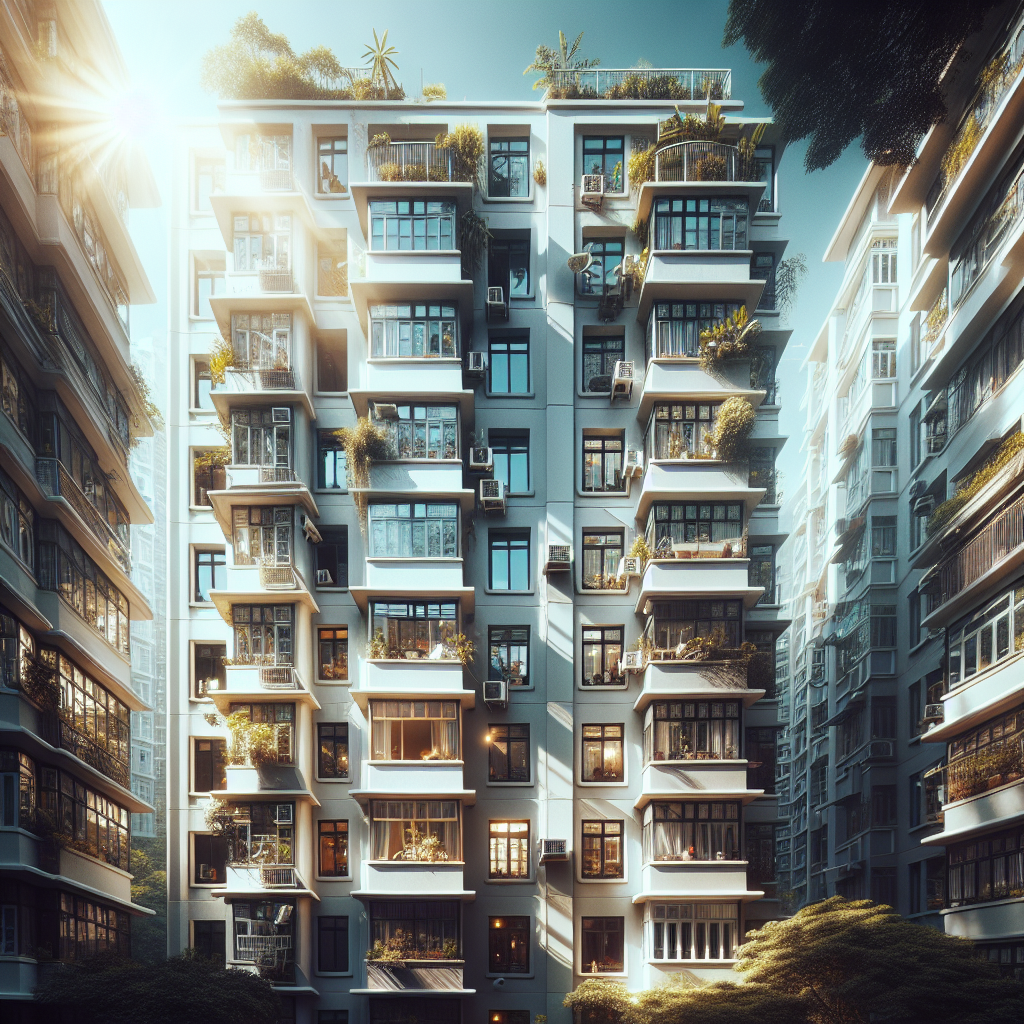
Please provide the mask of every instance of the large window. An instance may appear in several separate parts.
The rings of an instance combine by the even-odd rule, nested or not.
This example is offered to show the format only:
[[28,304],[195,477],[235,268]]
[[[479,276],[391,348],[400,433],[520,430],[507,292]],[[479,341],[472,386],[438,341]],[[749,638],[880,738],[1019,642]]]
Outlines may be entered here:
[[226,790],[226,742],[222,739],[210,738],[212,739],[195,739],[194,747],[193,790],[200,793]]
[[946,907],[953,907],[1008,898],[1020,893],[1024,886],[1024,828],[1019,826],[1011,829],[989,834],[976,839],[951,845],[948,849],[948,885],[946,895]]
[[624,877],[623,844],[624,822],[620,820],[583,820],[582,825],[582,861],[581,874],[584,879],[620,879]]
[[583,434],[583,491],[588,492],[623,491],[623,463],[624,435],[620,433],[612,436],[598,436]]
[[871,264],[871,279],[873,284],[895,284],[897,280],[897,238],[876,240],[872,243]]
[[963,733],[948,743],[948,788],[947,799],[953,803],[987,790],[991,778],[1020,777],[1024,770],[1024,704],[990,719],[980,726]]
[[506,298],[525,298],[531,293],[530,266],[530,236],[517,238],[492,238],[488,244],[488,286],[493,287],[501,287]]
[[226,449],[223,454],[217,450],[193,451],[193,492],[192,499],[196,507],[211,507],[212,503],[208,492],[224,490],[226,486],[225,464],[230,460]]
[[644,741],[644,761],[733,760],[740,758],[740,701],[656,701],[648,707],[645,718]]
[[896,344],[894,340],[876,339],[872,342],[872,379],[889,379],[896,377]]
[[584,590],[624,589],[617,576],[619,560],[623,557],[624,548],[623,531],[584,531],[582,536],[583,544],[583,567],[582,586]]
[[591,136],[583,138],[583,174],[600,174],[605,176],[605,190],[611,192],[622,192],[624,188],[623,172],[624,168],[624,136]]
[[349,875],[348,852],[348,838],[349,834],[348,819],[344,820],[319,820],[318,825],[319,846],[318,851],[318,875],[322,877],[345,877]]
[[244,864],[294,865],[294,803],[261,802],[235,803],[228,808],[237,817],[249,823],[237,825],[234,856],[237,862]]
[[593,783],[623,782],[624,777],[624,753],[623,749],[624,727],[620,724],[612,725],[582,725],[582,781]]
[[645,862],[727,861],[740,861],[740,844],[739,804],[732,802],[687,801],[683,802],[658,802],[648,805],[644,812],[643,847]]
[[371,761],[413,761],[458,760],[460,755],[459,728],[459,705],[457,701],[417,700],[369,701],[371,730]]
[[209,595],[211,590],[224,588],[226,583],[226,552],[222,549],[209,551],[199,550],[193,550],[194,570],[194,587],[193,602],[208,603],[211,599]]
[[348,627],[326,627],[318,629],[318,680],[341,681],[348,679]]
[[591,239],[587,242],[593,261],[587,271],[577,276],[579,292],[584,295],[602,295],[605,290],[614,288],[619,284],[621,276],[621,265],[624,252],[624,239]]
[[131,946],[130,915],[97,903],[61,892],[60,903],[59,947],[56,958],[63,961],[79,960],[103,953],[115,953],[125,957],[130,956]]
[[693,458],[708,451],[713,437],[719,407],[717,403],[656,404],[649,426],[646,447],[649,458],[658,459]]
[[231,417],[232,441],[232,457],[234,465],[246,465],[285,468],[290,468],[291,411],[289,407],[277,408],[259,408],[232,410]]
[[240,370],[281,371],[290,369],[291,313],[254,313],[232,313],[231,321],[234,368]]
[[130,853],[129,812],[91,787],[86,786],[68,773],[42,766],[39,770],[39,807],[53,818],[59,831],[73,837],[79,851],[125,871],[129,871]]
[[370,805],[371,831],[371,859],[385,861],[397,860],[419,862],[461,861],[461,850],[458,800],[371,800]]
[[232,606],[235,648],[234,663],[245,665],[291,665],[293,648],[293,605],[243,605],[237,604]]
[[408,602],[400,601],[374,601],[371,606],[373,638],[383,649],[384,653],[374,653],[372,657],[405,658],[440,658],[444,656],[443,638],[457,632],[456,602]]
[[6,474],[0,469],[0,536],[7,547],[30,569],[34,569],[35,561],[34,526],[35,516],[32,505]]
[[[460,955],[459,932],[460,903],[456,901],[374,901],[370,903],[370,931],[373,948],[395,949],[410,959],[458,959]],[[387,1019],[398,1024],[405,1016]]]
[[456,250],[455,234],[456,205],[454,200],[370,200],[371,250]]
[[526,724],[490,725],[487,737],[489,748],[489,782],[530,782],[530,726]]
[[192,944],[199,956],[211,959],[223,966],[226,960],[226,929],[224,920],[193,920],[192,925],[193,933]]
[[278,764],[291,764],[294,760],[295,703],[230,703],[229,714],[243,712],[251,722],[268,726],[273,737],[273,744],[276,750]]
[[492,394],[513,395],[528,394],[530,385],[529,364],[529,341],[527,337],[489,337],[489,390]]
[[530,918],[523,916],[489,917],[489,949],[488,970],[489,974],[528,974],[530,969]]
[[529,479],[529,432],[509,432],[490,430],[488,436],[493,458],[493,478],[505,483],[507,493],[526,493],[530,490]]
[[582,386],[585,392],[610,393],[612,389],[612,380],[615,364],[625,359],[625,344],[624,335],[619,334],[612,336],[588,336],[583,339]]
[[582,974],[621,973],[624,969],[624,917],[584,917],[581,921],[581,959],[580,970]]
[[652,615],[648,622],[647,633],[657,650],[675,650],[679,645],[697,637],[706,637],[716,630],[721,630],[725,633],[728,646],[738,648],[742,602],[738,600],[702,600],[658,601],[653,602]]
[[349,918],[345,916],[317,916],[318,934],[318,973],[349,973]]
[[347,137],[321,138],[317,140],[319,170],[318,175],[318,192],[322,194],[339,194],[347,192],[348,169],[347,161],[348,157]]
[[529,646],[530,632],[529,627],[491,626],[488,633],[489,659],[488,680],[507,680],[511,686],[529,686]]
[[347,485],[346,459],[342,440],[334,430],[317,430],[317,488],[322,489],[345,489]]
[[[225,644],[212,644],[203,642],[195,644],[193,648],[193,669],[194,695],[199,698],[206,697],[210,689],[223,689],[226,679],[225,661],[228,652]],[[127,720],[127,708],[125,714]]]
[[614,686],[623,685],[625,681],[619,670],[623,647],[623,626],[603,627],[588,626],[583,628],[583,648],[582,686]]
[[347,723],[318,723],[317,728],[318,752],[317,775],[320,780],[349,780],[349,744]]
[[528,879],[529,875],[530,823],[524,820],[490,820],[489,825],[489,879],[494,880]]
[[697,358],[700,353],[699,335],[737,313],[741,304],[736,302],[676,302],[654,304],[648,326],[648,358]]
[[236,271],[250,271],[274,269],[286,269],[290,267],[290,250],[291,218],[290,214],[234,214],[233,219],[233,239],[234,267]]
[[523,138],[498,138],[489,140],[489,196],[493,198],[525,198],[529,196],[529,137]]
[[872,432],[872,451],[871,464],[873,468],[882,468],[895,467],[897,463],[897,428],[874,428]]
[[193,409],[201,409],[205,411],[215,411],[211,396],[212,386],[212,377],[208,360],[194,359],[193,364],[193,384],[192,405]]
[[980,672],[1024,649],[1024,583],[1004,594],[950,629],[948,639],[949,688],[953,689]]
[[490,560],[489,586],[491,590],[514,591],[528,591],[530,587],[530,538],[529,531],[501,531],[491,530],[488,537]]
[[458,357],[456,309],[453,305],[393,304],[389,305],[374,305],[370,306],[371,358],[454,358]]
[[214,316],[210,299],[215,296],[224,296],[226,289],[224,259],[202,259],[195,256],[194,261],[193,299],[192,314],[197,317],[213,320]]
[[0,749],[0,826],[30,830],[36,825],[36,767],[34,761],[26,754],[10,749]]
[[387,418],[374,418],[374,423],[388,433],[394,446],[396,459],[459,459],[458,410],[454,405],[420,406],[397,405],[395,416]]
[[737,557],[741,554],[743,531],[743,504],[739,502],[674,503],[658,502],[653,504],[648,517],[646,536],[648,547],[658,555],[679,551],[686,551],[696,556],[702,553],[701,543],[706,544],[705,553],[714,554],[723,553],[725,544],[735,545]]
[[739,908],[737,904],[649,904],[647,925],[649,929],[651,956],[653,960],[680,961],[733,960],[738,933]]
[[316,587],[321,588],[345,588],[348,584],[348,526],[327,527],[320,527],[321,539],[315,547]]
[[660,250],[744,250],[748,248],[747,235],[748,205],[746,199],[721,197],[709,198],[662,198],[654,200],[653,248]]
[[234,959],[240,961],[259,962],[262,975],[281,980],[291,980],[294,967],[295,902],[278,900],[238,901],[232,903],[234,934]]
[[458,556],[458,506],[453,503],[407,503],[397,504],[371,503],[368,507],[369,558],[384,557],[453,558]]

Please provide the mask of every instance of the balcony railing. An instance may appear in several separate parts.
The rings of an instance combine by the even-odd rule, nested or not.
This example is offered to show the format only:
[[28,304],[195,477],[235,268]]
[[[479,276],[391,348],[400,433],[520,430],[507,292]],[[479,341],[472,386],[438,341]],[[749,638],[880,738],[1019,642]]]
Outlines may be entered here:
[[367,148],[366,159],[368,177],[371,182],[429,181],[448,182],[452,180],[452,152],[447,148],[438,148],[434,142],[393,142],[380,145],[372,145]]
[[273,169],[260,169],[259,174],[261,191],[293,191],[293,179],[291,169]]
[[947,766],[947,800],[952,803],[984,792],[992,788],[1021,779],[1024,774],[1024,732],[1017,732],[992,743],[980,750],[956,759]]
[[46,712],[40,716],[40,736],[53,746],[67,751],[126,789],[130,787],[131,782],[129,765],[117,758],[91,738],[77,731],[65,717],[66,712]]
[[295,471],[288,467],[274,467],[260,466],[260,483],[288,483],[297,481],[297,477]]
[[239,377],[249,390],[259,391],[274,390],[298,390],[296,374],[291,369],[248,369],[236,367],[228,368],[227,372],[235,374]]
[[738,147],[720,143],[703,141],[688,141],[669,145],[657,151],[655,158],[655,178],[656,182],[735,181],[740,164]]
[[270,590],[289,590],[298,588],[298,579],[295,570],[290,566],[275,566],[259,564],[259,577],[261,589]]
[[573,98],[593,99],[638,98],[660,98],[680,100],[721,100],[731,98],[731,71],[726,69],[697,69],[646,68],[642,69],[598,69],[577,71],[565,70],[552,72],[549,77],[550,85],[549,90],[556,98],[560,94]]
[[36,458],[36,477],[45,495],[62,498],[67,502],[89,530],[104,546],[126,575],[131,574],[131,562],[130,553],[123,541],[111,528],[91,503],[62,463],[55,459]]
[[963,591],[1024,543],[1024,496],[996,515],[986,526],[951,557],[942,563],[940,570],[940,604],[944,604]]

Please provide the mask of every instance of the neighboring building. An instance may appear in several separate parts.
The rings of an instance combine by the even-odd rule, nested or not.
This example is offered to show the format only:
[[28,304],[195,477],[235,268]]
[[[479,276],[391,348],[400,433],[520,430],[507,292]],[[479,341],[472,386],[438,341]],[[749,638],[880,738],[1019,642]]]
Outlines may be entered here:
[[101,4],[78,0],[57,6],[25,2],[0,4],[0,402],[0,913],[0,995],[6,1020],[16,1024],[37,1019],[30,999],[40,979],[39,961],[72,960],[103,950],[130,951],[131,916],[146,912],[131,902],[130,816],[154,810],[130,789],[131,715],[148,710],[130,683],[130,622],[152,618],[150,605],[132,580],[130,524],[152,522],[152,514],[129,472],[129,448],[152,429],[130,365],[128,305],[154,299],[128,230],[129,207],[157,202],[149,169],[106,134],[90,108],[89,81],[113,92],[128,87],[125,69]]
[[[789,335],[777,327],[773,272],[783,252],[775,183],[780,150],[770,124],[752,163],[737,150],[743,120],[720,71],[727,125],[721,144],[684,143],[660,153],[654,180],[630,194],[629,155],[652,144],[674,107],[703,116],[705,102],[223,102],[218,124],[182,127],[173,167],[168,454],[173,575],[169,582],[169,949],[193,947],[273,978],[291,1021],[427,1022],[565,1020],[564,995],[587,977],[621,978],[639,990],[677,974],[726,979],[743,932],[781,914],[774,896],[775,641],[782,628],[773,564],[780,533],[773,459],[781,445],[774,368]],[[754,355],[701,370],[699,333],[744,305],[764,323]],[[724,400],[737,395],[757,408],[750,465],[708,459],[703,445]],[[484,183],[451,180],[454,155],[434,138],[467,123],[484,135]],[[387,435],[372,464],[347,467],[339,431],[361,416]],[[231,713],[272,741],[250,768],[219,716]],[[732,658],[711,664],[680,660],[687,639],[721,630]],[[492,239],[478,266],[461,267],[472,210],[485,217]],[[638,217],[652,226],[646,274],[631,226]],[[635,539],[645,537],[655,556],[646,566],[628,558]],[[590,273],[573,273],[566,260],[589,246]],[[459,664],[459,633],[476,645],[471,665]],[[758,647],[749,669],[736,651],[744,641]]]
[[[916,164],[905,173],[869,167],[826,254],[849,268],[831,314],[808,355],[806,471],[791,541],[794,585],[789,784],[794,851],[791,888],[807,901],[838,893],[892,901],[902,913],[976,940],[1004,969],[1024,973],[1022,854],[1024,687],[1020,658],[1024,649],[1022,476],[1021,273],[1016,251],[1021,221],[1023,21],[1002,11],[967,45],[971,63],[949,84],[951,116],[925,136]],[[804,850],[809,873],[796,873],[796,844]]]

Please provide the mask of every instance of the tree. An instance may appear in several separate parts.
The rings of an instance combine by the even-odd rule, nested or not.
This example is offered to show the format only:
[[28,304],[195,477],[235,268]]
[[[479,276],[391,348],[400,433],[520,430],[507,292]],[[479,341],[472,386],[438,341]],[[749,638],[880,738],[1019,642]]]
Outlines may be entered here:
[[738,949],[736,969],[746,975],[747,981],[777,994],[805,999],[807,1019],[812,1024],[918,1024],[923,1021],[932,1024],[1018,1024],[1022,1018],[1022,986],[1018,982],[999,978],[995,967],[978,957],[971,942],[905,920],[889,906],[835,897],[804,908],[788,920],[773,922],[750,934],[747,942]]
[[387,45],[388,30],[384,30],[383,37],[379,40],[375,29],[373,29],[374,45],[367,44],[367,48],[363,56],[371,67],[371,77],[374,82],[379,81],[384,88],[384,98],[389,98],[389,90],[394,90],[398,88],[397,83],[390,69],[398,70],[398,66],[392,57],[398,53],[395,47]]
[[54,972],[36,995],[41,1004],[53,1010],[52,1020],[61,1024],[131,1024],[144,1020],[148,1024],[276,1024],[280,1007],[275,991],[268,981],[248,972],[226,968],[189,950],[160,964],[144,965],[123,958],[101,955],[79,963],[69,964]]
[[920,138],[947,115],[941,78],[950,61],[964,57],[963,43],[982,26],[985,15],[1001,0],[863,0],[855,5],[831,0],[731,0],[723,39],[726,47],[742,40],[756,62],[768,64],[759,81],[762,96],[772,109],[786,143],[810,138],[804,164],[810,171],[831,165],[854,139],[860,138],[866,157],[882,165],[907,166],[913,162]]
[[576,38],[572,46],[568,47],[566,38],[563,32],[559,30],[559,50],[554,50],[542,44],[537,47],[534,60],[524,71],[524,75],[535,71],[543,76],[534,83],[533,88],[550,87],[554,85],[556,80],[555,72],[583,70],[598,66],[601,59],[588,59],[576,56],[581,41],[584,33],[582,31]]
[[139,917],[134,920],[131,937],[133,958],[146,963],[156,963],[165,960],[167,955],[166,925],[167,921],[166,847],[164,838],[146,839],[134,837],[131,851],[132,901],[154,911],[156,915]]

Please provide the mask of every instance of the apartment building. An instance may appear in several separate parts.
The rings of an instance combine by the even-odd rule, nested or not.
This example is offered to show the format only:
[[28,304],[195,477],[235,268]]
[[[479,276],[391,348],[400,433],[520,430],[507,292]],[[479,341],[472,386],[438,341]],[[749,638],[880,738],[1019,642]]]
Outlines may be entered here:
[[847,263],[843,286],[807,358],[806,478],[795,511],[791,553],[795,571],[786,798],[793,807],[789,887],[803,901],[838,893],[892,901],[901,912],[974,940],[1007,971],[1024,972],[1021,918],[1022,684],[1021,527],[1021,277],[1016,256],[1021,206],[1023,26],[1020,9],[1006,6],[969,43],[970,62],[949,85],[951,118],[925,136],[917,163],[904,173],[872,166],[867,171],[825,255]]
[[95,111],[127,85],[127,76],[101,4],[78,0],[62,4],[0,3],[0,406],[0,836],[0,991],[6,1021],[34,1021],[32,998],[47,962],[73,960],[105,950],[129,953],[132,917],[147,912],[131,903],[130,816],[154,810],[130,789],[131,718],[147,709],[130,684],[130,624],[152,618],[151,607],[132,579],[130,524],[152,522],[151,511],[128,471],[131,446],[153,431],[129,356],[129,305],[154,300],[128,230],[129,208],[159,202],[148,167],[129,153]]
[[[290,1021],[424,1022],[566,1020],[563,997],[586,977],[621,979],[639,990],[674,975],[726,979],[744,930],[775,917],[775,639],[782,628],[773,568],[780,535],[773,460],[781,444],[774,367],[788,338],[775,313],[774,270],[783,253],[775,175],[781,150],[768,123],[756,145],[725,71],[657,70],[691,96],[718,95],[726,121],[718,143],[671,140],[673,108],[704,118],[707,100],[598,100],[622,72],[590,84],[592,99],[531,102],[222,102],[217,124],[183,126],[176,149],[172,211],[169,450],[172,575],[168,585],[170,701],[168,748],[169,949],[195,948],[273,980]],[[734,398],[756,419],[744,458],[715,458],[719,407]],[[761,323],[755,347],[702,353],[701,334],[743,309]],[[630,180],[630,156],[654,146],[645,180]],[[477,169],[463,145],[476,132],[484,150]],[[481,217],[489,233],[486,249],[473,245]]]

